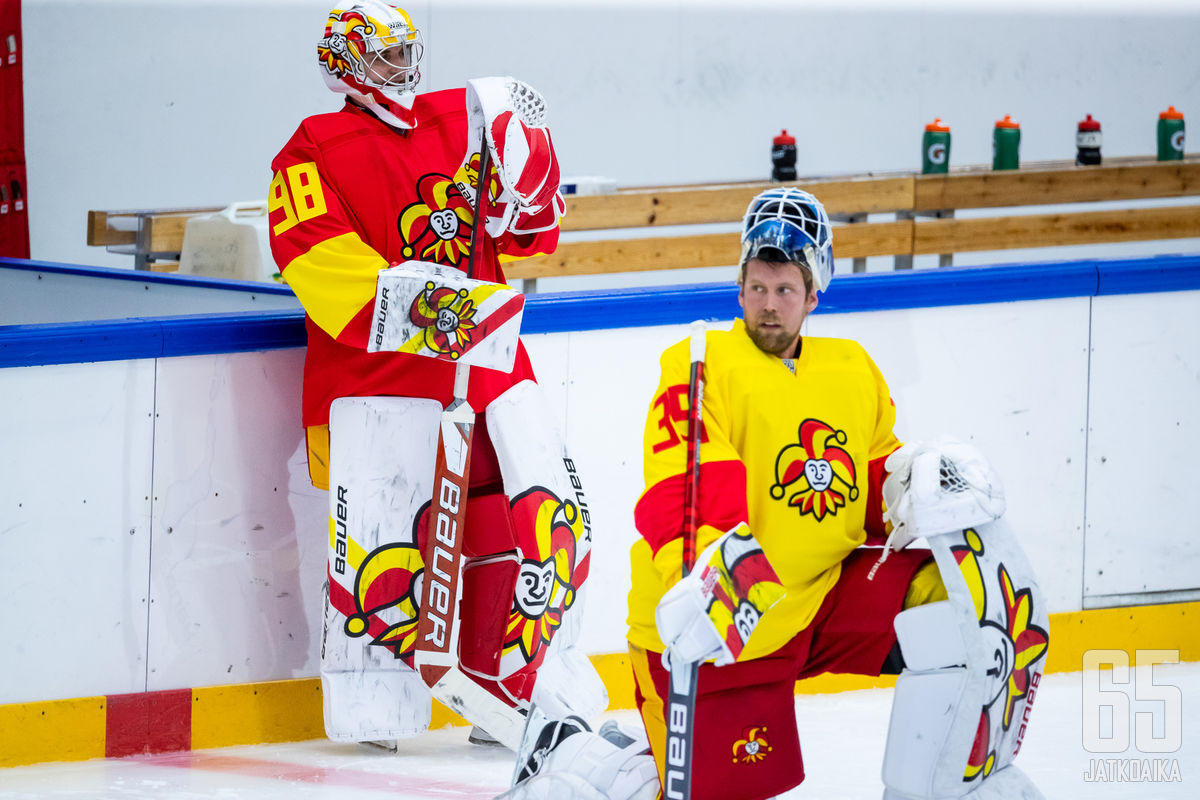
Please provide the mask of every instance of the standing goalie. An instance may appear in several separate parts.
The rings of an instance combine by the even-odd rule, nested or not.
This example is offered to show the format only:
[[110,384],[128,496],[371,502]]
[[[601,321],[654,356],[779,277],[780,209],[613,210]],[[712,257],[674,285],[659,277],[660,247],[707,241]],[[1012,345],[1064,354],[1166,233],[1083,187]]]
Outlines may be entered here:
[[[581,613],[581,591],[590,564],[591,522],[581,484],[516,335],[522,298],[506,286],[500,262],[554,251],[564,202],[558,190],[559,171],[539,94],[512,78],[480,78],[468,87],[416,95],[424,42],[408,13],[387,3],[363,0],[331,9],[316,51],[326,85],[347,100],[339,111],[307,117],[275,158],[269,193],[271,245],[282,276],[305,308],[308,339],[302,398],[310,476],[315,486],[329,490],[328,561],[321,662],[324,721],[330,739],[396,747],[396,740],[421,734],[429,725],[432,682],[412,667],[421,665],[426,616],[439,642],[458,643],[436,670],[462,679],[446,702],[508,747],[519,748],[531,702],[551,717],[594,714],[608,702],[591,664],[575,647]],[[468,361],[488,348],[508,355],[501,367]],[[405,296],[384,279],[398,270],[417,290]],[[413,335],[392,341],[388,318]],[[572,708],[561,687],[577,687]],[[446,482],[465,474],[465,487]]]

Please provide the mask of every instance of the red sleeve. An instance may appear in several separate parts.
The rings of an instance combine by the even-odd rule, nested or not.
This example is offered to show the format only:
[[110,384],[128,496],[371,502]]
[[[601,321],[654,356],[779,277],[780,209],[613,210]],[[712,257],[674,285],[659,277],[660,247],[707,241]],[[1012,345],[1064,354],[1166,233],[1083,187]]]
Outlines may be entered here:
[[[729,530],[748,518],[745,489],[746,483],[746,471],[743,462],[736,461],[701,462],[699,523],[722,531]],[[639,500],[634,510],[635,522],[638,531],[651,547],[652,553],[656,553],[668,542],[681,537],[683,525],[684,476],[680,474],[668,477],[648,489]]]

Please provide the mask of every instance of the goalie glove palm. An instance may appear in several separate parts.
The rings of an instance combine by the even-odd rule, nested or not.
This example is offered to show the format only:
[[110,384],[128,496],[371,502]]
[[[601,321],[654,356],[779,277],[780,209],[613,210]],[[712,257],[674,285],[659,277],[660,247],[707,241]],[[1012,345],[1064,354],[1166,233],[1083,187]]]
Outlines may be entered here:
[[990,522],[1003,515],[1006,505],[1003,487],[998,475],[979,451],[974,446],[952,439],[944,438],[928,443],[909,443],[892,453],[884,464],[888,474],[882,488],[886,510],[883,517],[894,526],[887,544],[891,550],[901,550],[916,538],[944,533]]

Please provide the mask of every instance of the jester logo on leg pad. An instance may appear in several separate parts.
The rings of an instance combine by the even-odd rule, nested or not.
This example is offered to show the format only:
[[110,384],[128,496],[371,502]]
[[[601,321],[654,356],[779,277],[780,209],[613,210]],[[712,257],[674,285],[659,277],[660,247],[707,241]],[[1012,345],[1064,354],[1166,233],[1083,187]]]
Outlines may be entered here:
[[852,457],[843,447],[848,441],[844,431],[836,430],[826,423],[811,418],[803,421],[798,428],[798,443],[786,445],[775,458],[775,483],[770,489],[770,496],[777,500],[787,496],[787,504],[797,508],[801,515],[811,514],[819,521],[827,514],[836,515],[838,509],[857,499],[856,471]]
[[978,728],[963,780],[968,782],[989,775],[994,770],[997,757],[995,740],[1008,732],[1015,716],[1015,708],[1028,694],[1033,681],[1033,666],[1048,650],[1048,632],[1031,622],[1033,611],[1032,591],[1027,587],[1016,589],[1004,563],[997,565],[996,584],[1000,597],[990,596],[979,559],[985,552],[983,541],[975,529],[966,529],[963,534],[965,544],[950,548],[969,589],[982,634],[992,653],[993,663],[987,670],[987,689]]
[[382,546],[368,554],[356,568],[353,596],[334,604],[347,617],[344,629],[348,637],[355,638],[370,634],[371,644],[389,648],[397,658],[410,657],[415,646],[424,563],[419,550],[412,544],[394,543]]
[[578,588],[586,578],[590,565],[590,553],[580,542],[584,535],[584,524],[579,507],[572,499],[561,499],[544,487],[534,487],[511,500],[513,520],[518,533],[518,546],[522,557],[512,610],[502,652],[502,661],[511,660],[513,655],[519,655],[522,664],[540,662],[555,631],[561,624],[563,615],[575,602]]

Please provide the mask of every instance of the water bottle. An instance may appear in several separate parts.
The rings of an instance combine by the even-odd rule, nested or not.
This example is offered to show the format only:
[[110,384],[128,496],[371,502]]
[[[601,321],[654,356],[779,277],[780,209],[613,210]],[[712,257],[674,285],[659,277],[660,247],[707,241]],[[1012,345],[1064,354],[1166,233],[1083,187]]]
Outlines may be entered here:
[[774,138],[771,152],[772,170],[772,181],[794,181],[797,176],[795,165],[797,155],[794,137],[788,135],[786,129],[783,129],[781,134]]
[[1182,160],[1184,156],[1184,144],[1185,132],[1184,117],[1182,113],[1176,110],[1174,106],[1169,106],[1168,110],[1160,113],[1157,130],[1157,161],[1176,160]]
[[1101,126],[1099,122],[1093,119],[1092,114],[1087,114],[1086,118],[1078,123],[1076,138],[1077,152],[1075,161],[1076,165],[1098,165],[1102,163],[1101,150],[1102,139]]
[[993,141],[993,170],[1007,170],[1018,169],[1019,161],[1020,126],[1007,113],[1003,120],[995,122]]
[[949,126],[942,126],[940,118],[935,118],[934,123],[926,124],[922,147],[922,174],[944,174],[948,172],[951,138]]

